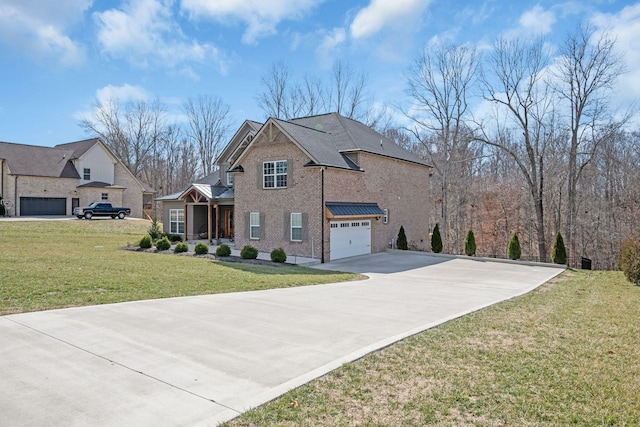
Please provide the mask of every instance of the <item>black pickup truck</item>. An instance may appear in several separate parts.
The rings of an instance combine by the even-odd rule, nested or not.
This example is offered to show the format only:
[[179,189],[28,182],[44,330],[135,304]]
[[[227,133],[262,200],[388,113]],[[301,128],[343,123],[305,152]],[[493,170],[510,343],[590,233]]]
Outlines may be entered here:
[[73,214],[79,219],[84,218],[88,220],[95,216],[96,217],[104,217],[109,216],[114,219],[117,217],[121,220],[131,213],[131,209],[122,207],[113,207],[111,203],[99,202],[95,202],[86,207],[80,207],[74,208]]

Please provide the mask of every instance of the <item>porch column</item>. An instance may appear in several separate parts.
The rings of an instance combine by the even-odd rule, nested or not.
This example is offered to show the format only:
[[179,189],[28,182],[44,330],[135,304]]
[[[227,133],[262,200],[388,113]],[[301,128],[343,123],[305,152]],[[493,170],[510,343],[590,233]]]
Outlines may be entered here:
[[208,213],[207,217],[208,221],[208,240],[210,244],[212,240],[212,214],[211,210],[212,206],[210,201],[208,201],[207,205],[208,209]]
[[220,218],[220,213],[219,204],[215,204],[216,218],[216,240],[217,242],[219,238]]
[[184,240],[185,242],[188,241],[188,218],[187,203],[185,198],[184,205]]

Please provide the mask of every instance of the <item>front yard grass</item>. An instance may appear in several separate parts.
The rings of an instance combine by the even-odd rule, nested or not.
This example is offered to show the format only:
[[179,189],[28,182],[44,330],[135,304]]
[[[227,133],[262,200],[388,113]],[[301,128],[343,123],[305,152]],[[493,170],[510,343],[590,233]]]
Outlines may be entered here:
[[530,294],[499,304],[432,329],[362,358],[227,423],[227,427],[250,426],[342,426],[355,425],[378,426],[569,426],[640,426],[640,321],[640,287],[631,285],[619,272],[569,271]]
[[101,304],[136,300],[290,287],[351,280],[359,276],[353,274],[330,272],[295,266],[276,267],[213,262],[207,259],[189,256],[174,256],[121,250],[128,244],[135,244],[145,235],[149,225],[148,221],[116,220],[107,219],[87,221],[75,220],[66,221],[0,222],[0,315],[65,307]]

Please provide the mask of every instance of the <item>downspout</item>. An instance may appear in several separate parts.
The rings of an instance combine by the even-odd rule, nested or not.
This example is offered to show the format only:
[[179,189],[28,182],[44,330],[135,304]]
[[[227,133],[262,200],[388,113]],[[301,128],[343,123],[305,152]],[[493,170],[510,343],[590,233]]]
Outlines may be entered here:
[[321,169],[321,202],[322,206],[321,215],[321,264],[325,263],[325,179],[324,175],[325,169],[324,165]]
[[18,191],[17,193],[18,183],[18,179],[19,175],[15,175],[14,182],[14,216],[18,217],[17,213],[18,209],[17,199]]

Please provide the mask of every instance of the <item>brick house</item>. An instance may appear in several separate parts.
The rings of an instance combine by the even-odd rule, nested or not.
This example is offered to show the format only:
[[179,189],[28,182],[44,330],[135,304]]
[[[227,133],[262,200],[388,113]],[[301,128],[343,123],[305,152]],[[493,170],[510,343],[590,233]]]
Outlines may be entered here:
[[144,199],[151,199],[153,192],[142,184],[105,145],[101,140],[95,138],[50,147],[34,146],[14,143],[0,142],[0,195],[7,210],[7,214],[13,216],[48,215],[71,215],[74,207],[87,205],[95,201],[110,201],[113,205],[130,207],[132,211],[131,216],[142,218]]
[[[404,226],[410,246],[427,250],[429,227],[428,195],[430,167],[426,162],[359,122],[343,117],[335,113],[282,121],[271,117],[263,124],[248,121],[243,124],[218,159],[219,171],[204,184],[194,184],[180,193],[170,196],[167,201],[177,215],[181,208],[187,210],[183,225],[187,238],[204,237],[211,239],[231,230],[237,249],[250,244],[265,253],[281,246],[288,255],[311,257],[325,261],[386,250],[397,237],[400,226]],[[198,233],[203,220],[207,221],[207,236]],[[199,221],[193,212],[197,207],[204,213]],[[165,219],[165,230],[172,227]]]

